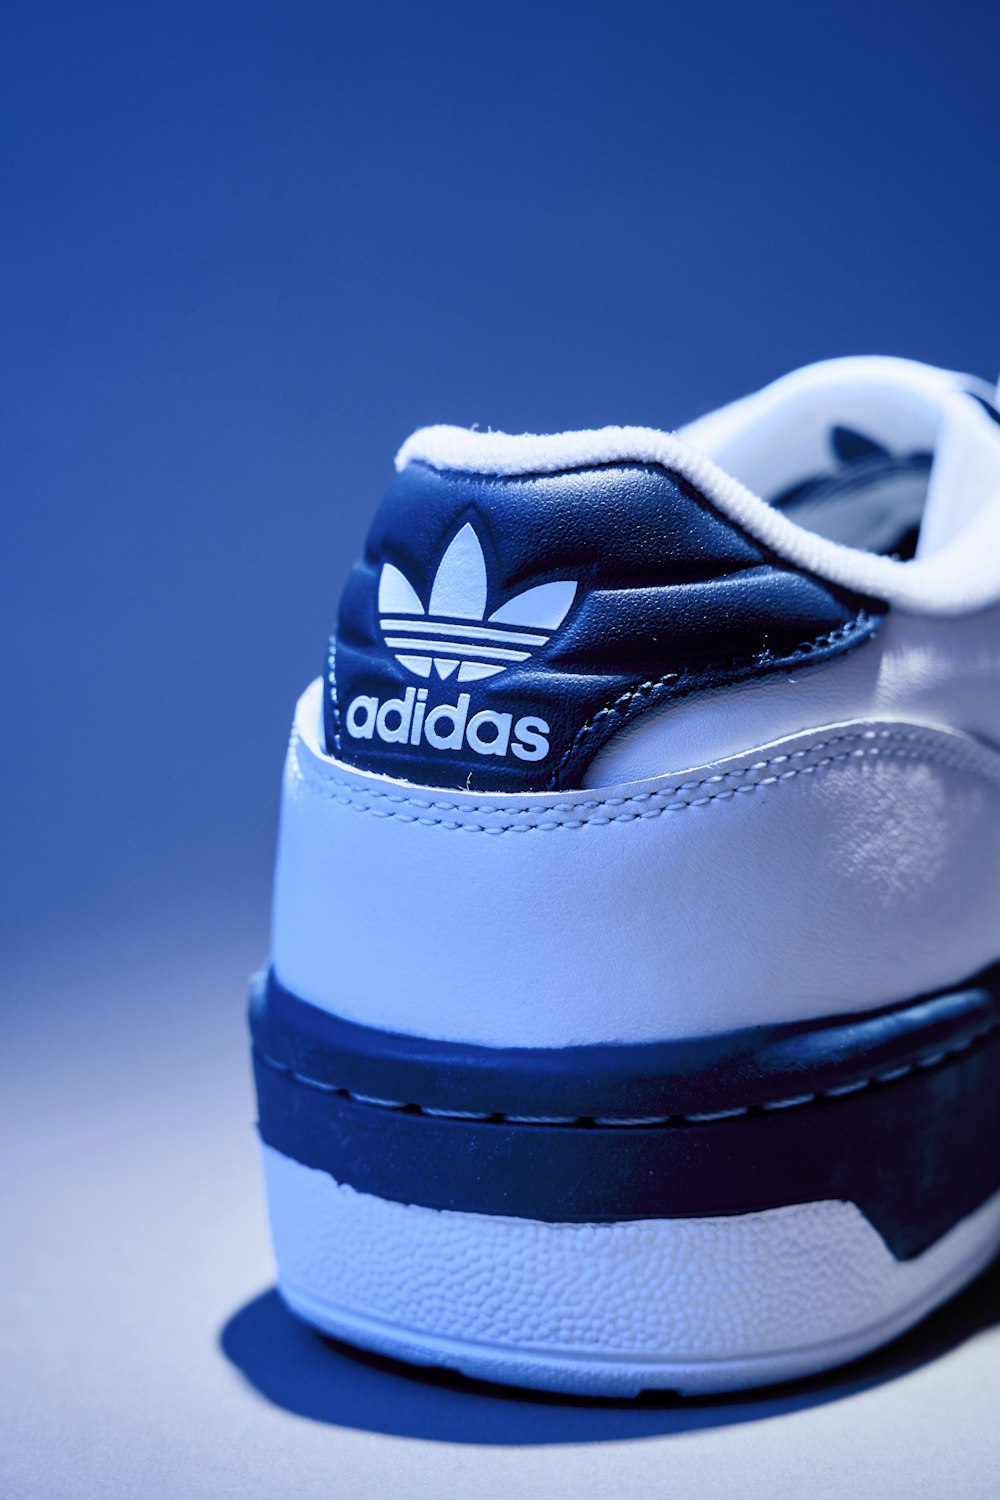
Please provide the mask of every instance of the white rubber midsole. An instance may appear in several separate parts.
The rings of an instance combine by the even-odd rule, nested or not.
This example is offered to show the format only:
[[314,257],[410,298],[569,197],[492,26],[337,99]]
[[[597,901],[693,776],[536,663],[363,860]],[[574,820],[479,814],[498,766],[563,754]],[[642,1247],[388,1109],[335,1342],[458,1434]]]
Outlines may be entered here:
[[291,1309],[323,1331],[381,1353],[424,1364],[441,1365],[474,1377],[565,1392],[629,1395],[646,1388],[670,1388],[694,1395],[787,1380],[848,1361],[896,1337],[973,1278],[1000,1248],[1000,1191],[919,1257],[898,1262],[863,1214],[850,1202],[822,1201],[744,1215],[599,1224],[558,1224],[406,1205],[363,1194],[264,1145],[263,1152],[280,1289]]

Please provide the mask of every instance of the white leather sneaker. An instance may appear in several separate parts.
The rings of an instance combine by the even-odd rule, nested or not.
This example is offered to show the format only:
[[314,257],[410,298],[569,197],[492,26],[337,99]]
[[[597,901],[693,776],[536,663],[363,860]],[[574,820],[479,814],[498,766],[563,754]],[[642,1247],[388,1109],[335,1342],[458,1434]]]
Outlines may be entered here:
[[899,360],[861,357],[811,366],[672,435],[639,427],[525,437],[436,426],[410,437],[345,593],[326,671],[298,704],[285,781],[270,971],[256,985],[252,1008],[260,1126],[281,1293],[315,1327],[372,1350],[489,1379],[570,1392],[628,1395],[653,1386],[707,1393],[786,1379],[847,1361],[894,1337],[972,1279],[1000,1244],[1000,419],[982,382]]

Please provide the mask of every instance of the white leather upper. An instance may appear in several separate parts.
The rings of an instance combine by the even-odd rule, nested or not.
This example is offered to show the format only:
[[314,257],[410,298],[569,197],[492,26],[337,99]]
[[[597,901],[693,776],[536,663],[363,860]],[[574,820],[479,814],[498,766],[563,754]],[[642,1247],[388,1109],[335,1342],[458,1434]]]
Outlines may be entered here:
[[279,980],[302,998],[363,1024],[436,1038],[512,1047],[653,1040],[869,1009],[958,982],[1000,957],[1000,753],[961,732],[895,720],[832,723],[672,773],[583,792],[501,796],[424,789],[357,772],[323,753],[320,738],[321,684],[315,683],[300,700],[286,771],[274,911],[273,958]]
[[[367,1025],[432,1037],[512,1047],[652,1040],[870,1009],[961,982],[1000,957],[1000,429],[982,382],[904,361],[862,357],[809,367],[674,434],[622,428],[540,437],[431,428],[413,435],[397,458],[484,474],[525,474],[621,459],[665,464],[689,478],[718,510],[792,564],[892,605],[873,640],[832,661],[700,693],[647,712],[616,734],[587,769],[587,790],[514,796],[425,789],[350,769],[322,750],[320,683],[301,699],[287,765],[275,899],[273,956],[279,980],[304,999]],[[915,560],[905,561],[834,541],[758,498],[827,470],[842,422],[871,448],[931,465]]]
[[873,638],[847,656],[822,665],[773,674],[749,683],[703,693],[648,711],[616,734],[593,761],[586,777],[591,785],[612,784],[658,773],[665,767],[706,763],[807,729],[854,719],[898,720],[958,730],[1000,747],[1000,607],[948,619],[934,619],[892,610]]

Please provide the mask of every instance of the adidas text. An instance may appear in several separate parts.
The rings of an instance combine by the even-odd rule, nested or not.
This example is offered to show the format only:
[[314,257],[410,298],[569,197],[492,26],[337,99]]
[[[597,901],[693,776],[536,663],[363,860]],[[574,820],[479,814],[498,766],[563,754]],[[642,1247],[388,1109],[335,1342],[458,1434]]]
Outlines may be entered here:
[[456,704],[443,703],[427,709],[428,689],[408,687],[402,698],[389,699],[381,703],[375,696],[362,695],[353,699],[346,712],[346,729],[354,739],[371,739],[376,736],[384,742],[417,746],[422,743],[437,751],[457,751],[466,746],[478,755],[506,757],[510,753],[524,761],[541,761],[549,752],[549,724],[536,716],[523,716],[514,721],[512,713],[482,710],[469,717],[470,694],[460,694]]

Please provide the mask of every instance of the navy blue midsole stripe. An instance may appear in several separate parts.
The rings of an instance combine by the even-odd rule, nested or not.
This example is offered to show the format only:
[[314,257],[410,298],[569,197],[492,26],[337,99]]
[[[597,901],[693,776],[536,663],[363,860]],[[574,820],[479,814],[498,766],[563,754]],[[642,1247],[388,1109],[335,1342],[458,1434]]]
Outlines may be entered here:
[[918,1255],[1000,1187],[1000,1048],[996,1033],[945,1062],[882,1085],[789,1110],[761,1111],[710,1122],[641,1127],[524,1125],[443,1118],[374,1105],[308,1086],[256,1057],[260,1136],[272,1148],[363,1192],[403,1203],[553,1222],[593,1222],[742,1213],[825,1199],[850,1200],[866,1215],[898,1260]]
[[[899,1259],[919,1254],[1000,1186],[1000,966],[961,987],[864,1016],[750,1030],[681,1042],[556,1049],[488,1049],[386,1033],[335,1018],[288,993],[272,975],[255,992],[251,1009],[261,1136],[274,1149],[367,1193],[405,1203],[554,1222],[587,1222],[742,1213],[831,1198],[855,1202]],[[564,1123],[516,1123],[510,1116],[554,1117]],[[660,1118],[658,1125],[625,1124],[638,1116]]]
[[326,1088],[445,1113],[575,1119],[582,1117],[662,1118],[743,1110],[849,1087],[925,1065],[980,1039],[1000,1024],[1000,968],[999,964],[954,989],[867,1014],[746,1029],[716,1036],[642,1044],[502,1049],[437,1041],[379,1030],[343,1020],[297,998],[270,973],[252,996],[250,1018],[255,1047],[276,1066]]

